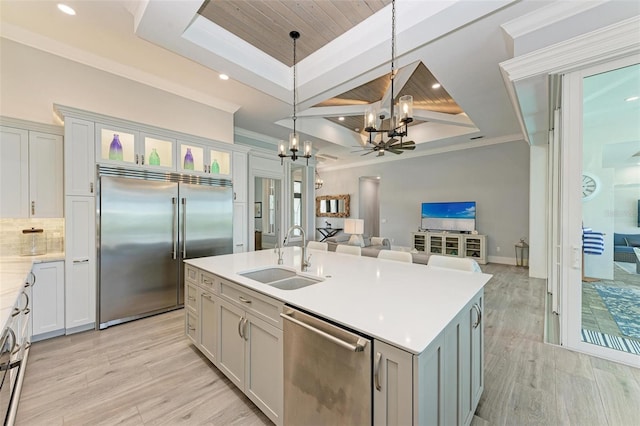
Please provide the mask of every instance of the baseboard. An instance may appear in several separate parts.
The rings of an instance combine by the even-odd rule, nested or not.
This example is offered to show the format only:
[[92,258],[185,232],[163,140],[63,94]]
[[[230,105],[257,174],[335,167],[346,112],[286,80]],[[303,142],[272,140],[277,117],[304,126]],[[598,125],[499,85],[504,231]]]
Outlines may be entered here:
[[89,330],[91,330],[95,329],[95,323],[90,323],[84,325],[66,329],[65,334],[68,335],[77,333]]
[[488,263],[495,263],[507,265],[516,265],[516,259],[514,258],[506,257],[492,256],[488,256],[487,259]]

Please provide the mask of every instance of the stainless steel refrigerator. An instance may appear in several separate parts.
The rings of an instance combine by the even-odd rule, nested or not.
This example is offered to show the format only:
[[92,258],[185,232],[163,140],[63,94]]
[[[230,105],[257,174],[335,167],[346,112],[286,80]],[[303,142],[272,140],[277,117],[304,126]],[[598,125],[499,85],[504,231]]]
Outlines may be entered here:
[[101,167],[97,170],[99,174],[98,254],[99,327],[103,329],[109,326],[178,308],[184,304],[184,282],[183,259],[232,253],[232,190],[231,181],[170,173],[161,173]]

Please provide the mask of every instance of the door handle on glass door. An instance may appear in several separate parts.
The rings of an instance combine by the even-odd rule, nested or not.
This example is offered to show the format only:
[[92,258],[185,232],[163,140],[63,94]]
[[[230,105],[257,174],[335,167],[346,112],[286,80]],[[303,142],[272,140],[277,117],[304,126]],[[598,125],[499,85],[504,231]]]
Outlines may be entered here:
[[183,222],[182,224],[183,230],[182,240],[183,244],[183,252],[182,256],[185,260],[187,255],[186,248],[186,235],[187,231],[186,212],[186,198],[182,198],[182,202],[183,208],[182,212],[183,218],[182,216]]

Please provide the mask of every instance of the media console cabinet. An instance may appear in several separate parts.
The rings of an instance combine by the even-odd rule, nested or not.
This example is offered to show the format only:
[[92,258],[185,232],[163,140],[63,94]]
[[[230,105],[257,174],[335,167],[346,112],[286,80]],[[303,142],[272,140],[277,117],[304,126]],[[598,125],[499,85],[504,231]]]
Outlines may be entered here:
[[486,235],[467,234],[440,232],[412,232],[413,247],[420,252],[456,257],[465,257],[472,258],[480,264],[487,264],[486,245]]

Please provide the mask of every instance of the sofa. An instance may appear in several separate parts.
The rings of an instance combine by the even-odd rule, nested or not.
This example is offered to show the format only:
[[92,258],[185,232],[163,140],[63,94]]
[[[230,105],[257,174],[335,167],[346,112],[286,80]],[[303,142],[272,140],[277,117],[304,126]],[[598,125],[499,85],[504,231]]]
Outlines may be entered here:
[[[361,248],[361,256],[377,257],[380,250],[390,250],[391,246],[390,242],[387,238],[379,237],[367,237],[363,237],[365,246]],[[347,244],[350,238],[350,234],[339,234],[339,235],[328,238],[324,241],[328,243],[328,251],[336,251],[337,244]]]
[[614,233],[613,241],[614,249],[614,261],[636,263],[636,257],[633,248],[636,247],[640,247],[640,234],[628,234]]

